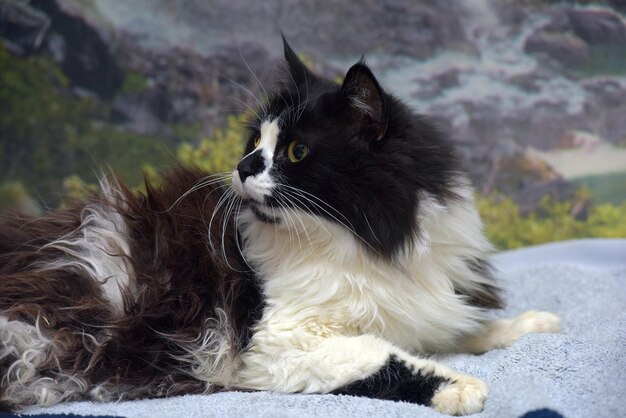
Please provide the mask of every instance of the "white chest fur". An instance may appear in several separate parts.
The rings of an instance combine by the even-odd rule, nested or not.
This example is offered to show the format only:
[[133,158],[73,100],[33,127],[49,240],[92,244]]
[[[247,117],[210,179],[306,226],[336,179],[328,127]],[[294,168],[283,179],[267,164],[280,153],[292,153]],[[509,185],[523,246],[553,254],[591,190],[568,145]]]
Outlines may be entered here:
[[410,351],[442,351],[450,348],[459,336],[476,330],[484,316],[483,310],[469,305],[455,293],[455,287],[470,288],[484,281],[467,267],[467,259],[483,256],[491,248],[481,232],[482,225],[473,205],[470,190],[464,190],[467,201],[444,206],[427,196],[421,196],[419,213],[420,235],[396,262],[391,263],[369,253],[355,236],[344,228],[316,217],[300,213],[278,226],[258,222],[248,210],[241,214],[242,231],[245,242],[244,256],[259,270],[267,305],[263,317],[257,328],[257,335],[293,335],[288,344],[308,344],[322,336],[374,334]]

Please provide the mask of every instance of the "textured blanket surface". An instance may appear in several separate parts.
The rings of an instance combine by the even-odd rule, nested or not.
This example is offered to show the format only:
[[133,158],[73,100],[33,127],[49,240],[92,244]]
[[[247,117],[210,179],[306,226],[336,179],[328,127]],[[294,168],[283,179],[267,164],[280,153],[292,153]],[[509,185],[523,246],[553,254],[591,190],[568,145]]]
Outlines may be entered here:
[[[498,254],[493,258],[500,271],[501,282],[506,292],[507,309],[497,313],[498,317],[512,316],[531,309],[549,310],[562,316],[562,332],[558,334],[533,334],[522,337],[512,348],[492,351],[482,355],[449,355],[439,357],[441,361],[461,371],[480,377],[489,383],[491,392],[483,412],[473,417],[519,417],[531,411],[549,408],[567,418],[584,417],[607,418],[626,416],[626,240],[584,240],[542,246]],[[55,414],[64,413],[152,418],[189,417],[295,417],[299,418],[344,417],[442,417],[438,413],[426,407],[404,403],[343,396],[227,392],[210,395],[183,396],[174,398],[99,404],[90,402],[81,402],[28,410],[29,414]]]

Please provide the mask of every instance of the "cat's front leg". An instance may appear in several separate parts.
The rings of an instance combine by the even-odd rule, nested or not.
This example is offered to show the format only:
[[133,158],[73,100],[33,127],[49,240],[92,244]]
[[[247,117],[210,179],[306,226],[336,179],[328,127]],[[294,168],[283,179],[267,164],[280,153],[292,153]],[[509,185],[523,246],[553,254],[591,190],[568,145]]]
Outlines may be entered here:
[[[441,412],[452,415],[464,415],[482,411],[488,392],[488,386],[480,379],[459,373],[437,362],[413,356],[382,339],[370,335],[354,336],[335,336],[308,340],[299,335],[285,335],[280,338],[273,338],[265,344],[257,342],[242,357],[244,367],[239,376],[239,384],[242,388],[286,392],[323,393],[343,394],[415,403],[430,406]],[[288,345],[276,344],[283,339]]]
[[482,353],[493,349],[509,347],[522,336],[531,333],[555,333],[560,331],[560,320],[558,316],[549,312],[532,310],[513,318],[493,320],[486,323],[482,331],[474,335],[468,336],[462,340],[460,348],[462,351],[474,353]]

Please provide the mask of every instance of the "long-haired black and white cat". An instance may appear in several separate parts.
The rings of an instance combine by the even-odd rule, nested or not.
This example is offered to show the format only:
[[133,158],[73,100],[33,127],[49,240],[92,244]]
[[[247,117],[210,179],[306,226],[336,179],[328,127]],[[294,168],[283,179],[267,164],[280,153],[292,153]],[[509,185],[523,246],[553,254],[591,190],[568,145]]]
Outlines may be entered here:
[[468,414],[482,410],[488,391],[487,384],[420,355],[456,351],[480,352],[509,345],[527,332],[556,332],[560,321],[551,313],[530,311],[514,319],[490,320],[487,312],[502,305],[486,255],[491,249],[474,206],[472,192],[450,145],[429,122],[383,90],[367,66],[360,61],[347,71],[342,86],[318,77],[308,70],[285,42],[288,78],[258,113],[243,157],[234,171],[230,188],[217,176],[181,168],[169,174],[160,186],[149,186],[144,194],[131,193],[116,180],[102,180],[102,190],[85,203],[38,218],[11,217],[0,223],[0,399],[3,410],[88,398],[102,401],[242,389],[313,393],[340,393],[425,404],[447,414]]

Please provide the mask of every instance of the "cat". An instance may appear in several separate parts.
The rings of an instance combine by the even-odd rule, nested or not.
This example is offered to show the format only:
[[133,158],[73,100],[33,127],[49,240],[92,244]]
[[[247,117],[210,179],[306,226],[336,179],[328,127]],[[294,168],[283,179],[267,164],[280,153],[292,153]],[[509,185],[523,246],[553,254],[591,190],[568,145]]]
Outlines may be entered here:
[[349,68],[341,85],[311,73],[283,38],[286,76],[265,103],[259,103],[244,153],[231,177],[178,167],[157,186],[147,183],[145,193],[133,193],[115,178],[103,178],[100,191],[84,202],[34,218],[13,216],[0,223],[0,401],[4,411],[80,399],[104,401],[205,393],[231,389],[355,395],[427,405],[445,414],[460,415],[482,411],[488,392],[488,385],[476,377],[461,374],[427,357],[424,353],[480,352],[509,346],[528,332],[558,332],[560,319],[552,313],[531,311],[512,319],[489,319],[490,311],[504,305],[488,258],[491,248],[474,205],[472,188],[449,141],[430,122],[384,90],[363,60]]

